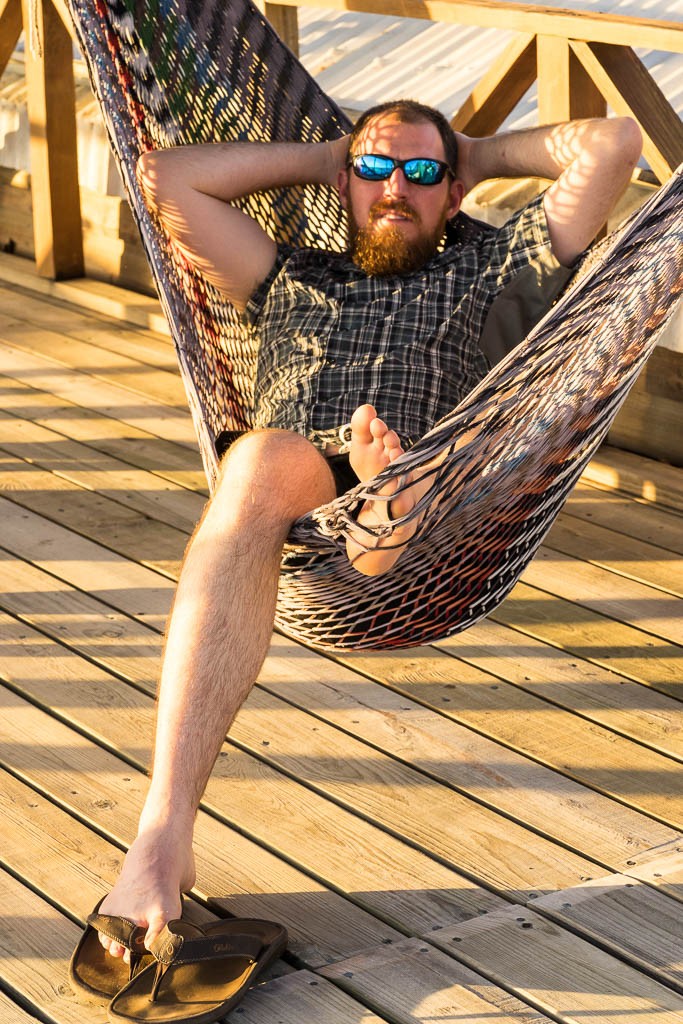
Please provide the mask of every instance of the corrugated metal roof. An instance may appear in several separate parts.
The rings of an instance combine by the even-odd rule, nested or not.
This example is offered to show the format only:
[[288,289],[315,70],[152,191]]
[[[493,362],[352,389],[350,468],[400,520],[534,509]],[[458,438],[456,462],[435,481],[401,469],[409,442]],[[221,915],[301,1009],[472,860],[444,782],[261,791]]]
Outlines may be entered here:
[[[351,111],[360,111],[376,103],[399,96],[409,96],[437,107],[451,117],[513,36],[512,32],[397,17],[303,7],[299,9],[299,31],[302,62],[323,88],[342,107]],[[619,14],[682,23],[682,0],[584,0],[573,4],[568,0],[525,0],[529,5]],[[637,50],[638,55],[678,114],[683,115],[683,55],[647,50]],[[526,127],[536,122],[536,89],[534,85],[506,122],[506,127]]]

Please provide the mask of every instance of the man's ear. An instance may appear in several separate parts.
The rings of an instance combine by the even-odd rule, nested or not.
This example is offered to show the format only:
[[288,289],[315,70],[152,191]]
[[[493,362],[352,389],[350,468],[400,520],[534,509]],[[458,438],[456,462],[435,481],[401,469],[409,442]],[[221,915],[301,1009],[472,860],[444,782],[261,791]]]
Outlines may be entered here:
[[348,169],[344,168],[339,171],[337,179],[337,185],[340,201],[343,209],[347,211],[349,203],[349,174]]
[[464,185],[462,181],[458,179],[452,179],[449,189],[449,200],[450,204],[447,213],[447,219],[451,219],[457,213],[461,206],[465,193]]

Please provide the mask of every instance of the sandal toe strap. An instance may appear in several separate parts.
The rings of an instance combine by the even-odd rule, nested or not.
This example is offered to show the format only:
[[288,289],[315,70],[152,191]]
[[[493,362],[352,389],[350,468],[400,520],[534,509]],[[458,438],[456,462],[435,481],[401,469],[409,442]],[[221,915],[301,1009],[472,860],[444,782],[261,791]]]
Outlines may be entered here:
[[210,934],[182,935],[173,929],[173,923],[169,923],[151,944],[151,951],[157,960],[164,965],[194,963],[206,960],[219,959],[232,956],[239,956],[256,961],[263,947],[258,937],[247,933],[222,934],[218,933]]

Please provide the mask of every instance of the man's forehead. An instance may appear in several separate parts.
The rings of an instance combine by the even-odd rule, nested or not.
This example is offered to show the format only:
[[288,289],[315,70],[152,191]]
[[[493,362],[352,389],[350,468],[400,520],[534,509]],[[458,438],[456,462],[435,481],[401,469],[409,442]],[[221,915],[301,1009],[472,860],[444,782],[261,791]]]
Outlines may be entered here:
[[399,118],[394,114],[379,114],[366,123],[361,130],[354,146],[354,152],[388,152],[399,143],[413,143],[429,149],[424,152],[416,153],[411,155],[426,155],[443,156],[443,143],[438,129],[432,122],[424,120],[416,121],[406,121]]

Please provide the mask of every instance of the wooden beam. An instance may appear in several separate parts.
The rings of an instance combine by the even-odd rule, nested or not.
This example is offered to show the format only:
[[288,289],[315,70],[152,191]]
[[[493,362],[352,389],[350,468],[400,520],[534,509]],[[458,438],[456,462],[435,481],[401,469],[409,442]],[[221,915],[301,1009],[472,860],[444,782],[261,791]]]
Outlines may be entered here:
[[[71,38],[50,0],[36,0],[37,27],[42,43],[42,57],[33,54],[27,44],[26,61],[27,95],[30,130],[30,156],[36,265],[39,275],[55,279],[83,276],[84,268],[77,159],[77,144],[72,46]],[[22,0],[24,24],[30,26],[29,0]]]
[[0,0],[0,77],[4,71],[13,53],[22,30],[21,0]]
[[473,137],[483,137],[494,133],[521,99],[532,84],[536,76],[536,36],[518,35],[496,60],[493,66],[478,83],[459,109],[451,122],[454,129]]
[[76,34],[72,19],[66,0],[51,0],[61,19],[65,27],[68,31],[73,40],[77,42]]
[[271,3],[266,0],[256,0],[255,4],[272,26],[282,40],[295,56],[299,57],[299,42],[298,13],[296,7],[287,6],[279,3]]
[[683,160],[683,124],[640,60],[629,48],[602,44],[572,41],[571,47],[616,114],[633,116],[639,123],[644,136],[644,155],[660,181],[665,181]]
[[551,36],[538,36],[537,42],[539,124],[549,124],[578,118],[601,117],[606,116],[606,101],[572,50],[567,40]]
[[280,0],[283,6],[324,8],[345,11],[353,11],[518,31],[530,34],[542,34],[582,40],[590,40],[683,53],[683,22],[659,20],[614,14],[596,13],[538,6],[503,0]]

